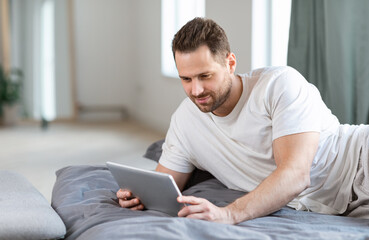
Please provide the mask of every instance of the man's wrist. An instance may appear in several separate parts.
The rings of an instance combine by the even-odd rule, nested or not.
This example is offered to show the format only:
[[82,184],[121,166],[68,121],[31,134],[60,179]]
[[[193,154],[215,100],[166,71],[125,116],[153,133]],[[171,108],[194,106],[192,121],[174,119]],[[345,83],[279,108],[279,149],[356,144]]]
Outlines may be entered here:
[[225,207],[225,210],[229,223],[233,224],[237,224],[243,221],[249,220],[253,218],[246,210],[246,206],[245,206],[237,200],[236,201],[232,203]]
[[226,223],[231,224],[235,224],[239,223],[235,221],[235,217],[233,212],[229,206],[229,205],[223,208],[223,209],[225,213],[225,215]]

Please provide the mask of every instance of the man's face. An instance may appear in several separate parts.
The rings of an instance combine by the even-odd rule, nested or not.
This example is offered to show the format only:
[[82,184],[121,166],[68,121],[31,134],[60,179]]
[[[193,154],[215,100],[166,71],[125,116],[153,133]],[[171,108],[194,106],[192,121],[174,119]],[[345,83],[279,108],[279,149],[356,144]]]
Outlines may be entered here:
[[214,58],[207,46],[200,46],[197,50],[188,53],[176,52],[175,57],[177,69],[182,82],[182,84],[187,95],[197,106],[202,112],[212,112],[217,115],[217,110],[220,110],[222,106],[227,100],[230,94],[232,85],[231,74],[234,74],[230,70],[228,64],[228,60],[224,57],[225,64],[222,64]]

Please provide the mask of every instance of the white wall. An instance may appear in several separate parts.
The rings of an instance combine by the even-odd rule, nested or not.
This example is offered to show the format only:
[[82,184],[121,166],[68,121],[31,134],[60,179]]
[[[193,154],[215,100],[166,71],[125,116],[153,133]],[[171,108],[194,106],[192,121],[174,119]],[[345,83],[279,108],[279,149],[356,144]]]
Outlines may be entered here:
[[165,132],[169,125],[170,117],[182,100],[186,97],[179,79],[170,78],[164,77],[161,73],[161,30],[161,0],[138,0],[136,7],[137,11],[136,46],[137,60],[136,71],[139,81],[137,86],[136,99],[138,99],[132,113],[136,119],[145,124],[160,131]]
[[136,78],[132,74],[136,71],[135,62],[131,60],[135,58],[133,49],[136,48],[132,36],[132,32],[136,27],[134,16],[132,14],[134,1],[126,0],[79,0],[74,2],[75,22],[75,50],[76,72],[77,102],[83,106],[124,106],[131,110],[133,105],[136,100],[134,95]]
[[[179,79],[169,78],[162,76],[160,64],[161,12],[161,0],[77,0],[75,4],[75,14],[76,22],[75,27],[76,39],[78,100],[84,105],[123,105],[127,107],[132,117],[145,124],[159,131],[165,132],[169,125],[170,117],[185,96]],[[238,61],[237,72],[245,72],[250,70],[251,62],[251,0],[208,0],[206,4],[206,16],[215,20],[224,28],[229,38],[232,51],[236,53]]]
[[74,108],[72,94],[71,71],[70,59],[69,30],[68,21],[65,20],[68,19],[68,8],[67,1],[55,1],[55,45],[55,94],[56,114],[57,118],[63,118],[61,119],[69,118],[74,115],[73,108]]
[[226,1],[222,0],[206,0],[206,17],[210,18],[217,22],[224,29],[226,33],[231,46],[231,51],[235,53],[238,63],[236,72],[242,73],[247,72],[251,70],[251,38],[252,0],[230,0]]

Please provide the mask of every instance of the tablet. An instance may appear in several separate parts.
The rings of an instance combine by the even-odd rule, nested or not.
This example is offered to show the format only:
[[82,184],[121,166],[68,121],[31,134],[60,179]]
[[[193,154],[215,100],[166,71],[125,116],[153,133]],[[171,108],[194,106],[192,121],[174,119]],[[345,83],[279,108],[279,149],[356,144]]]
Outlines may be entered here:
[[139,198],[144,205],[146,209],[155,210],[166,213],[172,216],[178,216],[178,212],[184,205],[177,202],[177,197],[182,195],[172,176],[168,174],[154,171],[145,170],[129,166],[119,164],[111,162],[106,162],[107,166],[121,189],[127,189],[131,191],[133,195]]

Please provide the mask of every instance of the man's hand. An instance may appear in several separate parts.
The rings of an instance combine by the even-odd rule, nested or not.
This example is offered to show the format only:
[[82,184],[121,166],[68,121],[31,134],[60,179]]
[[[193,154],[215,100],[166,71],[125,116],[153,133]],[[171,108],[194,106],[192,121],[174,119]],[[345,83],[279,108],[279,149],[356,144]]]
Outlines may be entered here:
[[194,219],[198,219],[222,223],[234,224],[234,223],[227,209],[218,207],[209,202],[208,200],[191,196],[183,196],[177,198],[177,201],[187,205],[178,212],[178,217],[185,217]]
[[117,195],[119,201],[119,205],[124,208],[128,208],[132,210],[142,210],[145,208],[143,204],[141,202],[139,198],[133,197],[132,193],[130,191],[121,189],[117,192],[116,196]]

